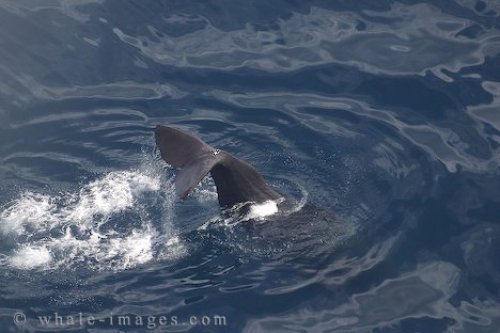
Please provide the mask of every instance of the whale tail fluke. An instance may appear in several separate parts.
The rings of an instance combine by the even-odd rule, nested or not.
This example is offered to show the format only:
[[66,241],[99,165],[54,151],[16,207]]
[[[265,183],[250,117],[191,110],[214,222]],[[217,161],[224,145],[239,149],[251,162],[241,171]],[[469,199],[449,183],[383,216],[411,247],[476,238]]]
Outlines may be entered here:
[[271,200],[277,200],[282,197],[269,187],[261,175],[252,166],[224,151],[217,150],[192,135],[174,128],[158,125],[155,130],[155,137],[161,156],[166,162],[179,170],[176,176],[175,182],[176,192],[181,198],[185,198],[194,187],[210,172],[217,188],[219,204],[224,207],[230,207],[243,202],[254,202],[259,203]]

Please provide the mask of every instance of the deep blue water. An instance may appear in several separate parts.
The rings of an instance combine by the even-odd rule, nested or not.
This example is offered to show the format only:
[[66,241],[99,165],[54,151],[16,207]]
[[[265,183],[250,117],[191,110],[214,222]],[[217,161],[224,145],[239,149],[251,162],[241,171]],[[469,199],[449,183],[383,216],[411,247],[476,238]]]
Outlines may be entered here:
[[[1,0],[0,5],[0,332],[161,332],[448,332],[500,332],[500,7],[499,1],[209,1]],[[186,201],[176,200],[172,183],[174,171],[161,160],[154,144],[153,129],[159,123],[191,131],[210,144],[230,152],[254,165],[277,191],[287,198],[289,208],[271,217],[239,223],[220,214],[213,181],[207,178]]]

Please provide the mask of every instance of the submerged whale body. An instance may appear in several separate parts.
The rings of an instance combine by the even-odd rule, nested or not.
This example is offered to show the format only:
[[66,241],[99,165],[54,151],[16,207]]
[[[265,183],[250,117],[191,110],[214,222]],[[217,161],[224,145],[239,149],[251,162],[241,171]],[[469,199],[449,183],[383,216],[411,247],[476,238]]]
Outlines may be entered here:
[[178,170],[175,180],[176,193],[182,198],[186,197],[209,172],[217,187],[219,205],[224,208],[229,208],[241,203],[253,203],[260,204],[271,200],[276,201],[283,197],[272,189],[254,167],[226,152],[212,147],[193,135],[174,128],[158,125],[155,130],[155,139],[162,158],[169,164]]

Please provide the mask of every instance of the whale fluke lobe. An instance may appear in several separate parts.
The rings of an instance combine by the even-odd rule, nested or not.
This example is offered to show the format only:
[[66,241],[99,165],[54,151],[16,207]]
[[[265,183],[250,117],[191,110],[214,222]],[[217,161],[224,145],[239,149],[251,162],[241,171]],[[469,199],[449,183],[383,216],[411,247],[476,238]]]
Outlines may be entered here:
[[161,156],[166,162],[176,168],[181,168],[185,166],[196,157],[204,153],[212,153],[214,149],[196,137],[174,128],[158,125],[155,130],[155,137],[157,146],[160,150]]
[[270,200],[277,200],[282,197],[269,187],[262,176],[252,166],[224,151],[217,150],[192,135],[174,128],[158,125],[155,130],[155,139],[162,158],[169,164],[178,169],[175,181],[177,194],[184,199],[195,186],[210,172],[217,188],[219,204],[224,207],[231,207],[238,203],[249,202],[261,203]]

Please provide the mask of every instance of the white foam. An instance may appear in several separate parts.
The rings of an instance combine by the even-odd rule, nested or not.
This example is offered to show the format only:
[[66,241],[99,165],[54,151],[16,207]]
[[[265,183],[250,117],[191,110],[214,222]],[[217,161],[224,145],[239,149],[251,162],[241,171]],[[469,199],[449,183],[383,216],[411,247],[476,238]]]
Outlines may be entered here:
[[153,259],[154,247],[154,241],[156,232],[148,228],[145,230],[134,230],[129,236],[122,238],[115,238],[110,240],[106,246],[108,251],[104,253],[100,252],[95,253],[97,260],[110,261],[114,269],[124,269],[149,262]]
[[18,235],[26,233],[26,225],[52,224],[57,220],[54,215],[55,206],[51,197],[46,195],[32,193],[30,192],[26,192],[16,201],[0,212],[0,231],[4,234],[13,234]]
[[149,191],[158,191],[160,187],[160,179],[149,176],[136,171],[120,171],[110,173],[102,178],[85,185],[78,193],[63,193],[53,196],[28,191],[23,193],[19,199],[13,202],[4,210],[0,212],[0,231],[4,234],[12,233],[17,235],[26,234],[27,229],[44,230],[67,224],[76,224],[83,228],[93,225],[93,218],[97,215],[104,216],[104,222],[113,214],[121,212],[128,208],[132,208],[137,198],[143,193]]
[[157,259],[160,260],[166,259],[167,260],[173,260],[183,256],[187,254],[187,249],[181,238],[177,236],[171,236],[166,238],[163,249],[160,249],[157,255]]
[[[282,199],[277,201],[269,200],[259,204],[247,202],[238,204],[232,207],[226,211],[227,214],[222,220],[220,215],[215,216],[196,229],[200,230],[205,230],[211,226],[216,225],[230,227],[249,220],[264,222],[266,218],[275,214],[279,211],[278,205],[282,202]],[[241,210],[246,208],[248,206],[248,211],[241,215]]]
[[44,246],[32,246],[28,245],[22,247],[14,252],[12,256],[7,259],[7,263],[11,266],[16,267],[22,269],[31,269],[43,266],[48,265],[52,258],[49,250]]
[[66,212],[68,220],[75,221],[85,221],[92,218],[95,214],[101,214],[105,216],[120,212],[133,206],[135,200],[141,193],[149,191],[158,191],[160,188],[160,179],[151,177],[137,172],[125,171],[121,172],[113,172],[107,175],[102,179],[94,181],[83,188],[79,194],[79,198],[74,206],[70,207]]
[[256,220],[261,220],[266,217],[269,216],[276,214],[278,211],[278,205],[277,201],[269,200],[267,201],[259,204],[255,204],[251,205],[249,211],[245,217],[245,220],[253,219]]
[[[185,253],[184,244],[178,239],[168,242],[177,235],[171,223],[173,216],[173,185],[165,178],[163,168],[147,161],[138,170],[110,172],[102,177],[82,186],[80,190],[52,195],[42,194],[26,191],[16,200],[0,209],[0,235],[15,238],[16,244],[10,251],[2,255],[2,263],[17,269],[54,269],[60,267],[71,267],[82,264],[89,268],[98,270],[105,269],[122,270],[146,263],[158,257],[165,258],[170,250],[180,254]],[[161,222],[160,233],[151,221],[151,216],[160,214]],[[164,194],[156,193],[152,196],[147,196],[147,192],[157,192],[164,189]]]

